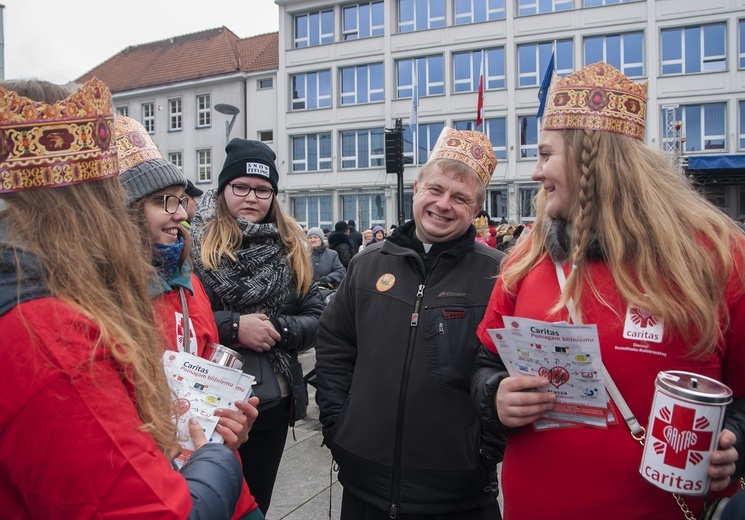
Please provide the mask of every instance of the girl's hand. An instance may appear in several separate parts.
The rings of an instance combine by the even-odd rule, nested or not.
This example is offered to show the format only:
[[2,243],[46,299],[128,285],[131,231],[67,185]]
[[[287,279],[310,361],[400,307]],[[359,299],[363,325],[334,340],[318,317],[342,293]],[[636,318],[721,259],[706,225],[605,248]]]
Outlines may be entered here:
[[545,412],[552,409],[557,396],[551,392],[539,392],[535,389],[547,386],[549,382],[546,378],[535,376],[517,376],[515,377],[508,377],[501,381],[495,396],[495,406],[500,422],[509,427],[519,427],[530,424],[541,417]]
[[281,337],[272,324],[268,317],[263,314],[249,314],[240,316],[238,335],[238,339],[241,346],[252,349],[258,352],[267,351],[280,341]]

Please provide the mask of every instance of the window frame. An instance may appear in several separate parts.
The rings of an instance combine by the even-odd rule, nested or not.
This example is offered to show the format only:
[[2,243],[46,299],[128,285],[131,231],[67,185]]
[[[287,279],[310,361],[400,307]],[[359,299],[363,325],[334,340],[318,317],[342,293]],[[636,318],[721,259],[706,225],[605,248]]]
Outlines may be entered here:
[[[365,2],[350,5],[342,6],[341,11],[341,40],[346,41],[369,38],[371,37],[384,36],[385,32],[384,9],[384,2],[381,0]],[[346,24],[347,18],[347,13],[354,9],[354,17],[355,25],[354,29],[348,29]],[[377,17],[383,18],[382,23],[378,24],[374,23]],[[364,7],[367,7],[367,20],[363,20],[364,14]]]
[[[452,53],[453,65],[452,64],[453,81],[453,89],[452,93],[457,93],[478,92],[479,86],[481,54],[481,50]],[[507,89],[505,64],[506,64],[504,47],[497,47],[484,50],[486,60],[484,86],[484,91],[499,90]],[[456,78],[458,71],[457,61],[459,57],[464,57],[468,55],[469,67],[469,78]],[[491,57],[500,54],[501,52],[501,64],[502,74],[492,74],[492,61]],[[459,90],[458,85],[468,85],[468,90]],[[497,86],[493,86],[496,82]]]
[[[417,126],[417,136],[416,134],[417,143],[418,157],[414,157],[413,130],[408,126],[404,128],[404,164],[417,164],[415,165],[425,164],[436,141],[445,125],[445,122],[437,121],[438,122],[419,123]],[[424,138],[424,143],[421,142]]]
[[[486,134],[489,139],[496,157],[498,160],[503,161],[508,159],[507,136],[507,128],[506,117],[502,116],[485,118],[481,126],[482,132]],[[476,130],[475,120],[460,120],[452,122],[454,130]],[[493,129],[493,125],[498,124],[501,122],[501,133],[504,138],[504,142],[500,144],[495,145],[492,135],[494,133]]]
[[[518,0],[516,7],[518,17],[544,14],[568,11],[573,10],[573,0],[550,0],[551,4],[551,10],[543,11],[541,9],[542,5],[546,5],[540,0]],[[534,9],[534,12],[524,12],[522,11],[530,8]],[[557,6],[568,5],[568,7],[566,8],[557,9]]]
[[171,151],[167,153],[168,161],[179,169],[183,174],[183,151]]
[[142,122],[144,129],[150,134],[155,134],[156,129],[155,124],[155,105],[153,101],[142,103],[141,113],[142,111]]
[[[292,112],[299,111],[325,109],[331,108],[332,104],[331,99],[331,69],[324,69],[322,70],[312,71],[290,75],[290,107]],[[316,97],[314,101],[316,106],[309,106],[308,86],[309,80],[313,75],[315,78],[315,87]],[[295,79],[302,78],[304,97],[295,98],[295,88],[293,88]],[[328,93],[321,93],[321,88],[323,84],[322,77],[327,77],[326,83],[328,86]],[[295,107],[302,102],[302,107]],[[327,105],[321,103],[327,101]]]
[[[597,61],[603,61],[612,65],[619,69],[623,74],[630,78],[640,78],[645,77],[644,48],[645,39],[643,30],[623,33],[613,34],[590,35],[583,38],[583,46],[584,62],[585,66],[589,65],[595,61],[588,63],[587,52],[588,42],[602,40],[602,59]],[[626,39],[631,36],[641,36],[641,62],[625,62],[626,48]],[[620,38],[619,50],[620,54],[619,58],[620,62],[617,65],[608,59],[608,39],[617,37]],[[641,74],[633,74],[630,69],[639,67],[641,68]]]
[[[660,44],[659,48],[660,64],[660,75],[664,77],[681,75],[723,72],[727,71],[727,22],[714,22],[711,23],[664,28],[660,30]],[[725,54],[706,55],[706,28],[713,28],[718,27],[723,28],[722,45]],[[700,56],[697,64],[700,70],[689,70],[687,57],[688,51],[688,40],[686,32],[690,30],[699,30],[698,49]],[[666,43],[666,35],[672,35],[675,31],[680,31],[680,36],[677,43],[678,54],[680,57],[665,59]],[[680,70],[666,72],[664,68],[678,66]],[[718,64],[715,68],[711,68],[711,64]],[[710,65],[707,71],[707,64]]]
[[[538,156],[538,136],[540,129],[535,115],[518,115],[518,123],[519,153],[518,160],[536,160]],[[527,141],[528,136],[534,138],[534,143]],[[533,130],[532,126],[535,126],[534,130],[529,136],[528,131]],[[526,124],[522,122],[526,120]]]
[[[554,43],[556,44],[555,51],[556,66],[555,73],[560,76],[565,76],[574,72],[574,41],[572,37],[551,42],[529,42],[517,45],[517,59],[518,75],[517,88],[531,88],[539,86],[545,73],[548,63],[547,61],[541,62],[542,50],[549,60]],[[535,47],[535,62],[538,68],[534,71],[524,72],[521,56],[521,51],[530,47]],[[567,58],[571,59],[571,68],[561,68],[560,62]],[[522,84],[523,78],[533,78],[535,83],[527,84]],[[568,43],[569,51],[564,50]]]
[[[348,170],[355,170],[377,168],[381,168],[385,167],[385,128],[354,129],[339,131],[339,139],[340,161],[339,166],[341,171]],[[353,141],[354,155],[346,155],[345,138],[349,137],[350,135],[354,137]],[[364,146],[360,146],[361,138],[365,138]],[[366,156],[360,155],[364,153],[365,146],[367,151]],[[378,149],[380,153],[373,153]],[[377,138],[378,143],[374,142]],[[375,147],[376,143],[380,146]]]
[[[334,43],[334,13],[333,9],[324,9],[322,10],[314,11],[298,14],[293,16],[293,48],[304,48]],[[304,16],[306,19],[305,25],[306,37],[298,37],[298,23]],[[330,23],[331,33],[324,33],[324,15],[330,15],[331,20]],[[313,43],[313,24],[312,17],[317,15],[317,42]],[[307,44],[300,44],[305,41]]]
[[[290,197],[292,215],[299,224],[308,228],[315,227],[332,229],[333,223],[333,194],[299,194]],[[309,218],[312,209],[309,200],[314,200],[316,209],[315,221]],[[302,205],[297,203],[301,201],[305,202]],[[299,215],[301,207],[303,215]],[[324,216],[329,218],[324,220]]]
[[[447,13],[446,0],[399,0],[398,5],[398,33],[414,32],[438,28],[444,28],[447,24],[446,17]],[[435,3],[440,4],[436,6],[441,8],[442,16],[435,16],[431,15],[432,7]],[[426,9],[426,15],[423,17],[418,16],[417,11],[421,11],[421,9]],[[409,19],[408,14],[403,11],[411,11],[411,19]],[[424,28],[420,24],[423,20],[425,24]],[[404,14],[407,16],[404,22]]]
[[745,100],[738,100],[739,131],[738,140],[738,150],[745,150]]
[[[487,21],[502,20],[506,19],[506,9],[505,0],[461,0],[461,2],[468,2],[470,5],[467,11],[459,11],[459,1],[455,0],[453,9],[454,15],[454,25],[463,25],[483,22]],[[501,7],[493,7],[494,4],[501,4]],[[483,13],[483,19],[480,18]]]
[[[332,170],[333,166],[333,162],[332,131],[326,132],[319,132],[311,134],[303,134],[290,136],[290,152],[291,158],[290,173],[306,173]],[[310,149],[309,142],[309,138],[315,138],[315,146],[316,169],[310,169],[308,164],[309,160],[308,150]],[[295,139],[302,139],[304,143],[303,148],[303,158],[297,158],[296,155]],[[322,138],[327,138],[328,142],[328,156],[323,155]],[[296,169],[296,165],[303,165],[301,169]],[[322,167],[327,163],[328,167]]]
[[[199,184],[212,183],[212,176],[211,147],[196,149],[197,163],[197,174],[196,183]],[[205,161],[202,159],[204,158],[208,159]]]
[[[274,82],[272,77],[267,77],[269,78],[261,78],[257,80],[257,90],[270,90],[274,88]],[[269,82],[268,86],[263,83],[265,82]]]
[[[211,111],[212,107],[211,100],[211,93],[202,93],[195,96],[196,102],[196,111],[197,115],[196,120],[196,128],[207,128],[211,127]],[[207,101],[204,103],[201,101]]]
[[128,117],[129,115],[129,105],[120,105],[115,107],[115,109],[116,115],[121,116]]
[[[419,97],[425,97],[441,95],[445,95],[444,60],[444,55],[440,54],[438,55],[433,55],[400,59],[395,61],[396,75],[396,91],[397,99],[411,99],[413,92],[413,65],[416,60],[417,66],[418,79],[417,84]],[[431,61],[437,59],[441,60],[440,67],[442,71],[442,79],[439,81],[430,81],[430,77],[432,69],[430,65]],[[410,83],[402,84],[401,69],[407,62],[408,64],[405,71],[412,80]],[[420,81],[424,74],[424,82]]]
[[[179,131],[183,130],[183,108],[182,99],[179,95],[179,97],[173,98],[168,98],[169,116],[169,132]],[[174,110],[174,103],[178,103],[177,110]]]
[[[347,106],[383,102],[385,101],[385,93],[384,66],[383,62],[374,63],[345,67],[339,67],[339,100],[340,106]],[[354,90],[350,92],[345,91],[345,87],[344,76],[345,72],[352,73],[354,77],[353,82],[354,86]],[[363,71],[365,75],[364,81],[366,84],[366,99],[362,99],[358,88],[360,85],[360,74]],[[380,81],[380,88],[373,88],[372,81]],[[379,99],[372,99],[373,95]],[[344,100],[351,98],[351,101]],[[375,67],[374,71],[370,68]]]

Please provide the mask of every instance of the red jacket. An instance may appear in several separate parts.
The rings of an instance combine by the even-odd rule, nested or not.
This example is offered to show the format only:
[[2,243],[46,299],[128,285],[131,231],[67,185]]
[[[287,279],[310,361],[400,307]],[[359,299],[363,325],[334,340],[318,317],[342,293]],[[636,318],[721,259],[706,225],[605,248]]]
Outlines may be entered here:
[[[613,405],[613,411],[620,423],[605,430],[587,427],[572,429],[536,432],[529,426],[510,430],[501,472],[505,520],[545,518],[579,518],[600,517],[636,519],[648,518],[676,520],[683,516],[672,495],[647,482],[638,472],[643,448],[631,436],[618,410]],[[582,292],[584,322],[597,324],[603,362],[640,424],[646,427],[651,410],[655,378],[660,370],[684,370],[712,377],[730,386],[735,399],[745,396],[745,296],[737,295],[737,283],[733,280],[727,295],[732,322],[716,352],[704,360],[688,359],[686,338],[665,328],[660,342],[641,339],[625,339],[624,334],[627,306],[616,288],[610,271],[604,262],[590,262],[587,266],[599,292],[616,313],[599,302],[586,285]],[[500,278],[494,288],[486,313],[477,333],[483,344],[496,353],[495,348],[485,329],[503,328],[503,316],[516,316],[549,321],[570,320],[566,308],[559,316],[548,316],[547,312],[559,300],[560,292],[554,264],[547,258],[534,267],[518,285],[516,298],[507,293]],[[686,501],[697,516],[701,512],[703,497],[687,497]],[[536,500],[536,492],[551,499]]]
[[[193,294],[188,288],[184,289],[185,298],[187,305],[190,324],[191,349],[196,348],[197,355],[202,356],[206,343],[219,343],[219,339],[210,302],[200,281],[195,275],[191,274],[190,279],[186,278],[182,281],[189,280]],[[160,319],[159,324],[163,336],[169,348],[178,351],[183,350],[183,308],[177,284],[173,284],[172,289],[157,296],[153,299],[153,305]],[[244,479],[242,492],[233,519],[237,519],[258,507]],[[241,457],[236,452],[239,462]]]
[[70,306],[55,298],[40,298],[18,305],[0,317],[0,327],[6,354],[3,369],[4,390],[0,399],[0,513],[3,518],[40,518],[49,519],[93,518],[186,519],[192,507],[189,489],[183,476],[173,469],[150,435],[144,431],[134,403],[133,390],[122,382],[120,371],[103,346],[94,349],[98,332],[97,327]]

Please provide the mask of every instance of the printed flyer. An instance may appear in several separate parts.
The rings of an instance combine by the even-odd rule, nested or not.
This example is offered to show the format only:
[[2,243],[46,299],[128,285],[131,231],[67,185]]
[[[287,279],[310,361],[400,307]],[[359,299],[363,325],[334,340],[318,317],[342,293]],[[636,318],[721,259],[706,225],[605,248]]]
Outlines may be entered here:
[[605,389],[599,343],[596,325],[572,325],[565,322],[553,323],[530,319],[504,316],[505,329],[489,329],[488,331],[507,369],[511,376],[525,375],[546,377],[549,381],[549,386],[540,390],[555,393],[557,397],[553,410],[547,412],[541,420],[535,422],[533,426],[536,430],[586,426],[607,428],[609,420],[613,421],[608,405],[609,399]]
[[219,418],[212,413],[218,408],[237,409],[233,403],[237,400],[247,400],[250,394],[254,377],[234,368],[226,367],[185,352],[166,351],[162,359],[169,385],[177,400],[178,417],[176,418],[180,443],[183,451],[176,461],[177,466],[180,467],[189,459],[195,448],[189,432],[188,421],[192,416],[197,418],[201,425],[209,442],[223,442],[222,436],[214,430]]

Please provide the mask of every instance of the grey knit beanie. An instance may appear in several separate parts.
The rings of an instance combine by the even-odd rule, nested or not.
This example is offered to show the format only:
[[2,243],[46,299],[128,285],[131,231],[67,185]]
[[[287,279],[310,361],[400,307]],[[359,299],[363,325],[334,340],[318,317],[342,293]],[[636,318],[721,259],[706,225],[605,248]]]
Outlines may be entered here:
[[324,241],[325,237],[323,232],[320,228],[316,227],[313,227],[308,230],[307,235],[308,239],[311,235],[315,235],[317,236],[322,240],[320,241]]
[[179,185],[186,188],[187,182],[180,170],[173,164],[163,159],[152,159],[133,167],[121,174],[120,179],[126,193],[127,198],[126,203],[129,205],[147,196],[170,186]]
[[116,116],[115,121],[117,152],[120,174],[120,181],[125,191],[127,206],[147,196],[170,186],[178,185],[187,188],[187,181],[180,170],[176,166],[162,158],[162,155],[141,123],[131,118],[123,116]]

